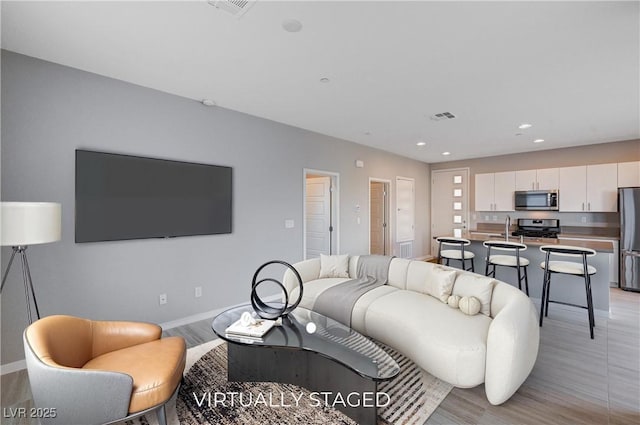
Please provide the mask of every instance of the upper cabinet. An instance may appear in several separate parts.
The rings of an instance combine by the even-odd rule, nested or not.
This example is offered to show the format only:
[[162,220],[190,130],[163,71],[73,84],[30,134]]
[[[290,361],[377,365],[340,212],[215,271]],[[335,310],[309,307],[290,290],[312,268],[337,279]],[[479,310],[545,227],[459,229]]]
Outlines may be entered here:
[[548,168],[550,169],[528,170],[516,171],[515,178],[515,191],[540,190],[558,190],[559,186],[559,168]]
[[618,175],[617,164],[600,164],[587,166],[565,167],[559,169],[559,208],[561,212],[615,212],[617,208],[617,187]]
[[640,187],[640,161],[633,162],[618,163],[618,187]]
[[514,194],[516,183],[516,173],[512,171],[506,172],[478,174],[475,175],[475,211],[514,211]]

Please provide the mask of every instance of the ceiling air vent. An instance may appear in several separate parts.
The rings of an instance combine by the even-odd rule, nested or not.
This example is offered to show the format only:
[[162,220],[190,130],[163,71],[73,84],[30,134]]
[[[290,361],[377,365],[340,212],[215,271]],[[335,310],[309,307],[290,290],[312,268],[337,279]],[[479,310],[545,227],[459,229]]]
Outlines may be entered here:
[[255,0],[209,0],[208,3],[216,8],[227,12],[239,18],[243,16],[253,5],[255,2]]
[[444,120],[449,119],[453,119],[457,117],[453,114],[449,112],[444,112],[442,113],[438,113],[431,116],[430,119],[436,121]]

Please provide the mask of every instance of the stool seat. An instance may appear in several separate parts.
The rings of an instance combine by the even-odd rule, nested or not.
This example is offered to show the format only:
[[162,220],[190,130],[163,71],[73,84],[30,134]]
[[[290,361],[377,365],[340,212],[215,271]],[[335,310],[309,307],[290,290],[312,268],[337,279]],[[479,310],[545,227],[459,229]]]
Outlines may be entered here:
[[[584,269],[583,264],[574,262],[560,261],[549,261],[549,269],[551,272],[569,274],[581,276],[585,275],[584,274]],[[589,275],[594,275],[597,271],[595,267],[588,265],[587,268]],[[540,262],[540,267],[545,270],[545,262]]]
[[[459,250],[445,250],[441,251],[441,257],[446,258],[458,260],[462,260],[462,252]],[[465,251],[464,254],[464,258],[467,259],[471,259],[475,257],[474,253],[469,251]]]
[[[489,258],[489,263],[501,266],[516,267],[517,265],[517,260],[515,256],[509,255],[491,255]],[[531,262],[526,258],[520,257],[520,261],[519,263],[521,267],[528,266]]]

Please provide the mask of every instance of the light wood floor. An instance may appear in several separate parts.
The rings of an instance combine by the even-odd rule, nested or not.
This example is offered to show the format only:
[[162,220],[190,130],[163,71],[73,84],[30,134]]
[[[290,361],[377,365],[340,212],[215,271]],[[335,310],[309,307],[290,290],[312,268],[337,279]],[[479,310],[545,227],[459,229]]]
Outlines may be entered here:
[[[539,357],[532,373],[515,395],[501,406],[491,406],[486,399],[483,385],[472,389],[454,389],[428,420],[427,424],[485,424],[489,425],[520,424],[542,425],[547,424],[609,424],[613,425],[640,424],[640,294],[611,289],[611,313],[609,318],[596,317],[595,341],[589,338],[586,311],[576,313],[560,310],[560,306],[551,305],[549,315],[542,328]],[[1,393],[2,408],[30,407],[32,402],[26,370],[2,376]],[[215,339],[208,319],[163,332],[166,336],[179,335],[185,337],[188,348]],[[0,417],[0,423],[9,425],[33,423]]]

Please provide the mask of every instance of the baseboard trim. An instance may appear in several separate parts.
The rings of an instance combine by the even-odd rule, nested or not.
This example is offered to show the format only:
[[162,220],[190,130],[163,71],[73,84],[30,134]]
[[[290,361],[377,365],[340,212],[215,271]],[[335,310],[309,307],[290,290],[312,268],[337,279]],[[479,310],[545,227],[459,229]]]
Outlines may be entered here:
[[[242,305],[248,302],[242,302],[229,306],[225,306],[220,308],[197,314],[166,322],[159,324],[163,330],[171,329],[177,327],[187,325],[191,323],[203,320],[208,318],[212,318],[217,315],[228,309]],[[264,301],[269,302],[278,300],[282,297],[277,294],[272,296],[264,297]]]
[[26,369],[26,360],[21,360],[17,361],[1,365],[0,368],[0,375],[4,375]]

